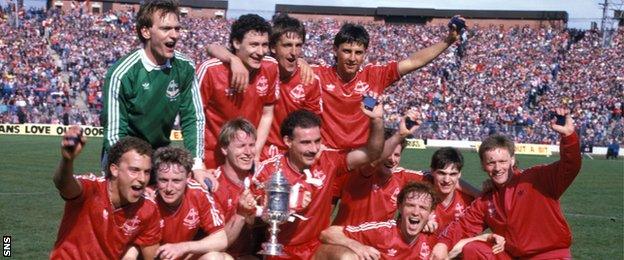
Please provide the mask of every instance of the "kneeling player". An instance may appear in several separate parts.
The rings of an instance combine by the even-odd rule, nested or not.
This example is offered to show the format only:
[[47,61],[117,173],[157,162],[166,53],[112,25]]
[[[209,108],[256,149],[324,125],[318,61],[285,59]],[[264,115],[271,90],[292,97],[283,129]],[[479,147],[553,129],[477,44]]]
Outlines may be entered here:
[[152,148],[146,141],[133,137],[125,137],[111,147],[108,153],[105,178],[88,175],[73,175],[73,162],[81,151],[86,141],[78,127],[71,127],[64,136],[61,147],[62,158],[54,175],[54,183],[65,203],[65,210],[56,242],[50,256],[51,259],[119,259],[130,245],[138,246],[145,259],[153,259],[162,235],[158,221],[160,217],[156,204],[151,200],[143,197],[143,192],[150,178]]
[[[429,184],[418,182],[412,182],[403,187],[397,198],[398,210],[398,218],[382,222],[366,222],[358,226],[332,226],[322,232],[320,238],[323,243],[343,246],[352,250],[349,254],[356,254],[362,256],[366,259],[376,259],[380,258],[387,259],[429,259],[429,254],[436,241],[434,236],[421,232],[438,201],[434,190]],[[321,249],[316,255],[318,259],[331,257]]]
[[[178,259],[190,254],[206,256],[210,259],[221,259],[224,255],[218,251],[224,251],[227,246],[227,238],[224,228],[223,217],[212,196],[197,183],[189,178],[193,163],[190,153],[182,148],[174,147],[159,148],[155,153],[153,166],[156,172],[157,184],[157,195],[156,199],[162,219],[162,241],[163,245],[158,248],[157,255],[162,259]],[[192,241],[200,229],[208,235],[199,241]]]
[[243,258],[254,258],[260,247],[260,242],[264,240],[263,236],[265,228],[260,223],[255,223],[256,202],[249,188],[254,170],[254,160],[256,153],[255,145],[257,136],[255,127],[248,120],[241,118],[236,118],[225,123],[221,128],[218,139],[218,147],[226,161],[216,169],[214,173],[217,182],[220,188],[214,195],[216,200],[222,208],[225,219],[225,230],[227,235],[228,245],[227,253],[238,259]]
[[[458,221],[452,222],[439,236],[439,243],[434,247],[433,259],[447,259],[448,249],[460,239],[479,233],[488,227],[493,232],[504,236],[508,241],[504,254],[507,258],[536,259],[571,259],[570,247],[573,236],[561,210],[560,198],[581,170],[581,155],[579,145],[579,138],[575,131],[574,123],[567,109],[559,108],[555,110],[559,117],[565,117],[565,123],[559,126],[553,118],[551,128],[561,136],[559,161],[546,165],[540,165],[521,171],[515,168],[515,147],[513,139],[499,135],[493,135],[485,139],[479,148],[479,153],[483,170],[487,173],[494,186],[492,190],[477,198],[465,212],[463,217]],[[464,257],[488,257],[498,253],[486,246],[476,243],[464,249]]]
[[318,238],[322,230],[329,226],[331,213],[331,185],[337,178],[350,172],[369,162],[377,159],[382,152],[383,144],[383,132],[382,107],[380,103],[371,111],[364,111],[371,122],[370,135],[366,146],[349,152],[333,150],[321,150],[320,118],[312,112],[305,110],[298,110],[290,113],[282,123],[281,128],[281,135],[288,148],[285,154],[276,156],[263,162],[254,176],[253,181],[255,186],[261,187],[263,181],[268,179],[276,170],[281,170],[292,185],[300,184],[304,187],[309,187],[312,191],[312,200],[306,208],[300,212],[301,220],[281,224],[278,239],[284,246],[285,257],[272,257],[268,259],[310,259],[320,244]]
[[[436,241],[436,236],[429,233],[422,233],[433,210],[439,202],[435,191],[428,183],[420,182],[412,182],[403,187],[398,196],[398,223],[394,220],[382,222],[366,222],[356,226],[332,226],[321,233],[321,240],[324,244],[315,255],[315,259],[428,259],[432,248]],[[495,234],[484,234],[479,236],[459,241],[454,249],[453,256],[457,256],[465,244],[474,241],[490,241],[495,244],[491,249],[496,253],[501,252],[504,248],[505,239]]]
[[[345,181],[340,181],[334,184],[335,193],[340,195],[340,202],[338,212],[334,220],[333,225],[345,226],[350,225],[357,225],[364,222],[384,221],[393,217],[397,209],[396,200],[401,188],[411,181],[424,181],[433,184],[441,198],[442,202],[431,215],[435,220],[429,224],[437,223],[424,228],[426,232],[433,232],[437,226],[448,224],[452,219],[460,217],[464,209],[472,200],[473,195],[478,195],[479,191],[466,182],[460,179],[463,162],[463,158],[458,150],[451,148],[442,148],[435,152],[431,160],[431,173],[424,176],[422,172],[406,169],[399,166],[402,153],[407,145],[405,138],[416,129],[407,130],[404,119],[400,124],[400,130],[393,134],[389,131],[385,132],[386,140],[382,158],[371,164],[360,168],[353,173],[348,175]],[[407,116],[411,118],[420,118],[416,113],[408,112]]]

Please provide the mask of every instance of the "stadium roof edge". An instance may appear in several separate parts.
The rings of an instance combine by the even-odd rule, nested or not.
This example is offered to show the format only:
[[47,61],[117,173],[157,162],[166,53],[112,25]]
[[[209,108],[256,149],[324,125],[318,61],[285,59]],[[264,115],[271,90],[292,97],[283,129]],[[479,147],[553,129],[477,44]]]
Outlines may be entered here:
[[372,16],[376,15],[376,8],[352,7],[328,6],[299,5],[295,5],[275,4],[275,12],[297,13],[310,14],[317,14],[340,15],[351,15],[368,16]]
[[541,20],[561,20],[568,21],[568,13],[565,11],[534,11],[528,10],[524,11],[520,10],[460,10],[424,8],[408,8],[386,7],[369,8],[351,7],[327,6],[299,5],[276,4],[275,11],[279,12],[311,14],[348,15],[373,16],[395,16],[410,17],[437,18],[446,18],[454,15],[459,14],[467,18],[478,19],[518,19]]
[[[179,4],[184,7],[199,8],[206,8],[227,9],[228,7],[228,0],[204,0],[200,1],[188,0],[179,0]],[[140,4],[145,0],[123,0],[119,1],[113,0],[100,0],[100,2],[116,3],[129,4]]]
[[467,10],[435,9],[403,8],[397,8],[379,7],[377,10],[377,15],[392,16],[418,16],[440,18],[450,17],[457,14],[461,15],[467,18],[488,19],[520,19],[543,20],[568,20],[568,13],[565,11],[542,11],[520,10]]

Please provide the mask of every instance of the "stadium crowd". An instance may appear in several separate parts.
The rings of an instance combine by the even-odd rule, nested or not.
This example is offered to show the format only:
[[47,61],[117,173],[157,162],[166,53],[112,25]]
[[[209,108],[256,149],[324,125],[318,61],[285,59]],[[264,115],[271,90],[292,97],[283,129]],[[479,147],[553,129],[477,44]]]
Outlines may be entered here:
[[[573,110],[584,142],[602,146],[624,138],[624,124],[622,119],[624,80],[621,74],[624,69],[624,30],[617,31],[609,47],[602,47],[602,39],[597,31],[586,31],[580,40],[569,32],[550,29],[479,27],[469,27],[461,53],[456,45],[426,67],[401,79],[384,95],[387,124],[395,124],[405,109],[415,108],[427,115],[418,137],[427,139],[480,140],[493,132],[510,134],[519,142],[554,144],[558,138],[542,124],[557,103],[563,100]],[[0,23],[0,123],[48,123],[100,125],[98,116],[102,108],[102,83],[106,70],[122,55],[141,46],[134,33],[133,10],[102,15],[93,15],[77,11],[71,12],[25,12],[21,18],[21,27],[11,27],[5,14]],[[440,40],[444,27],[397,24],[365,24],[372,37],[367,59],[371,63],[402,59],[415,51]],[[197,62],[208,59],[205,48],[210,43],[226,44],[231,21],[223,19],[197,19],[185,18],[184,22],[183,39],[177,48]],[[342,24],[336,20],[305,21],[308,34],[303,54],[310,64],[333,63],[332,39]],[[418,86],[419,91],[411,91],[412,86]]]

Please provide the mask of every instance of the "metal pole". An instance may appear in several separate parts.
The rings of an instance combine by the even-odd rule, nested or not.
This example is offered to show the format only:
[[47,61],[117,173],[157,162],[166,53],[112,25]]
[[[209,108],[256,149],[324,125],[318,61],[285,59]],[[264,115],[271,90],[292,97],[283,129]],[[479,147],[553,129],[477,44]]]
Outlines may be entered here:
[[604,33],[607,16],[608,2],[608,0],[604,0],[604,2],[603,4],[599,4],[603,6],[603,13],[601,21],[601,33],[605,34]]
[[15,12],[14,11],[15,21],[15,27],[18,28],[19,28],[19,17],[18,10],[19,12],[18,7],[18,0],[15,0],[14,6]]
[[604,0],[604,3],[598,4],[603,6],[603,12],[601,22],[601,29],[602,47],[606,47],[610,45],[610,41],[612,32],[612,21],[608,13],[609,5],[609,4],[608,0]]

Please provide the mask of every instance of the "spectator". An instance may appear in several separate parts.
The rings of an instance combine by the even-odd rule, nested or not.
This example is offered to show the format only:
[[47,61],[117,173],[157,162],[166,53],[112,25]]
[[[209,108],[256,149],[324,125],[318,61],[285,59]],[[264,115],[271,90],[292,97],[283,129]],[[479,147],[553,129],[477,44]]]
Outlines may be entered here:
[[[418,108],[427,117],[417,138],[434,139],[479,140],[492,133],[514,135],[519,142],[555,144],[558,138],[544,127],[543,121],[556,104],[562,101],[574,112],[580,135],[586,137],[597,146],[607,146],[611,136],[620,139],[624,138],[624,123],[622,119],[622,94],[624,90],[624,59],[624,28],[614,32],[610,47],[602,47],[599,31],[558,30],[550,28],[513,27],[509,28],[472,26],[463,36],[463,57],[459,60],[456,46],[451,47],[437,59],[419,71],[403,77],[384,93],[386,125],[396,125],[400,116],[407,108]],[[26,121],[32,123],[61,122],[63,111],[55,111],[56,104],[64,101],[73,106],[69,124],[82,123],[99,126],[98,114],[101,110],[101,91],[103,76],[107,69],[124,54],[140,46],[133,33],[134,10],[108,12],[101,15],[82,13],[76,10],[65,13],[52,9],[46,12],[27,11],[18,30],[6,22],[0,22],[0,123],[18,123],[16,100],[25,100]],[[392,59],[400,60],[419,49],[438,41],[446,28],[442,26],[366,23],[365,27],[370,33],[371,42],[366,62],[384,63]],[[191,54],[193,60],[208,60],[205,43],[227,43],[232,20],[185,18],[180,43],[176,46],[181,52]],[[303,22],[308,32],[303,50],[303,57],[312,63],[333,64],[332,40],[342,23],[329,19]],[[421,86],[423,91],[409,91],[414,86]]]
[[612,139],[612,142],[608,145],[607,150],[606,159],[611,159],[609,158],[617,159],[619,155],[620,146],[616,139]]

